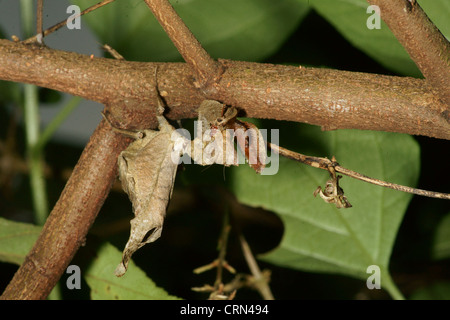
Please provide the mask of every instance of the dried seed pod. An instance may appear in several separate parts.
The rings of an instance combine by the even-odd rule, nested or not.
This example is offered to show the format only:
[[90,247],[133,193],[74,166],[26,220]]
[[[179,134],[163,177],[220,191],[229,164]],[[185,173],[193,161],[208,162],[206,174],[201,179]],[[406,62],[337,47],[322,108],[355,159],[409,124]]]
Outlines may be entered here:
[[[193,158],[198,164],[207,165],[214,163],[221,164],[226,166],[233,165],[239,165],[236,151],[234,145],[235,137],[238,145],[250,165],[258,174],[264,169],[266,160],[266,149],[264,140],[258,128],[254,125],[237,119],[237,110],[233,107],[227,107],[218,101],[210,100],[203,101],[198,110],[198,120],[201,124],[197,129],[197,137],[192,143],[194,151]],[[214,155],[207,151],[214,150]],[[205,137],[205,132],[209,134],[209,137]],[[199,150],[203,151],[199,153],[194,152]]]
[[236,119],[232,124],[235,131],[235,135],[237,139],[237,144],[241,150],[244,154],[250,167],[254,169],[257,173],[261,173],[261,171],[265,168],[267,153],[265,144],[264,139],[260,131],[254,124]]
[[192,142],[192,149],[190,155],[193,160],[198,164],[203,165],[220,164],[225,166],[238,165],[238,159],[236,151],[234,147],[233,137],[229,135],[227,137],[226,126],[229,121],[234,121],[237,111],[234,107],[226,109],[226,106],[217,101],[211,100],[204,100],[201,104],[198,110],[198,123],[196,137]]
[[[352,207],[346,196],[344,195],[344,191],[339,185],[339,180],[343,176],[337,176],[334,167],[330,166],[328,169],[330,174],[330,178],[327,182],[323,192],[320,186],[313,192],[314,196],[320,195],[321,198],[326,202],[335,204],[338,209],[343,208],[348,208]],[[334,156],[332,160],[335,163],[337,163]]]

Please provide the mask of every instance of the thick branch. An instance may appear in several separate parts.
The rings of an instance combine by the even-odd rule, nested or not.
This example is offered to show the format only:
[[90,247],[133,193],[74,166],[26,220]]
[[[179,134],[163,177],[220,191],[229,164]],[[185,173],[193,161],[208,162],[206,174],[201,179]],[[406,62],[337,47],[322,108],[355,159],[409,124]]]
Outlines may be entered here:
[[226,62],[227,68],[218,87],[218,95],[213,98],[246,110],[249,117],[296,121],[319,125],[325,130],[341,129],[346,128],[408,133],[450,139],[450,120],[447,116],[448,106],[443,105],[427,88],[425,82],[418,79],[324,69],[308,68],[297,68],[274,65],[234,62]]
[[4,292],[0,299],[45,299],[57,282],[78,249],[84,242],[87,233],[108,194],[111,186],[115,179],[117,158],[121,150],[125,148],[128,140],[121,135],[114,133],[106,122],[102,121],[97,129],[93,134],[58,201],[51,213],[38,239],[32,249]]
[[[215,86],[214,94],[209,97],[237,107],[249,117],[303,122],[321,126],[325,129],[340,129],[347,128],[396,132],[450,139],[450,129],[449,108],[433,92],[425,80],[403,77],[397,77],[344,71],[242,62],[222,61],[224,72],[220,80]],[[101,58],[92,58],[84,55],[0,40],[0,79],[28,83],[70,93],[105,104],[118,106],[110,109],[117,126],[131,129],[155,127],[154,112],[155,63],[132,62]],[[173,119],[192,118],[197,116],[197,108],[204,98],[193,85],[190,67],[182,63],[158,63],[158,87],[170,109],[168,117]]]
[[422,73],[446,104],[450,106],[450,44],[423,11],[416,0],[368,0],[369,3],[380,7],[381,17],[384,20],[398,40],[407,51]]
[[191,66],[197,79],[197,87],[204,89],[208,89],[208,86],[216,81],[220,75],[220,64],[213,60],[185,24],[175,11],[168,0],[144,0],[149,7],[186,62]]

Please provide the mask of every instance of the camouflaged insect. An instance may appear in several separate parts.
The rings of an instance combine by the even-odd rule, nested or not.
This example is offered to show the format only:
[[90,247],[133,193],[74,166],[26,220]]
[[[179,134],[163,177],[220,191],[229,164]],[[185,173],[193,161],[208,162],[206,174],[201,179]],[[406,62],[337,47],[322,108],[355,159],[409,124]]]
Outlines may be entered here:
[[[339,186],[339,180],[342,176],[337,175],[333,167],[329,167],[330,179],[326,183],[324,190],[319,186],[314,192],[315,197],[318,193],[325,202],[335,204],[336,208],[340,209],[341,208],[351,208],[352,206],[344,194],[344,190]],[[333,155],[332,162],[337,162]]]
[[220,164],[226,166],[234,165],[235,166],[239,165],[237,152],[234,146],[234,140],[236,140],[238,146],[244,155],[249,164],[257,173],[261,173],[265,166],[267,153],[264,140],[259,129],[255,125],[237,119],[237,109],[233,107],[227,107],[223,104],[217,101],[211,100],[205,100],[201,104],[198,110],[198,119],[197,136],[192,142],[192,150],[191,157],[196,163],[201,165]]
[[149,130],[140,131],[135,133],[119,129],[115,129],[136,139],[118,157],[119,176],[124,190],[129,196],[132,204],[135,217],[131,221],[131,230],[129,239],[123,252],[122,260],[115,271],[116,276],[121,276],[125,274],[130,259],[133,253],[144,245],[155,241],[161,236],[166,210],[171,197],[178,164],[171,159],[172,154],[175,150],[175,141],[170,138],[175,131],[174,127],[169,124],[162,114],[164,110],[161,101],[158,106],[158,114],[159,131]]
[[[178,163],[174,157],[180,156],[184,153],[188,153],[196,163],[201,165],[220,164],[227,166],[232,165],[238,165],[237,156],[233,140],[226,139],[226,129],[235,128],[237,123],[243,125],[236,118],[237,112],[236,108],[229,108],[225,111],[224,105],[216,101],[206,99],[201,105],[198,110],[200,126],[199,130],[204,134],[191,141],[180,135],[168,122],[163,115],[164,107],[157,91],[158,101],[158,115],[159,131],[151,130],[145,130],[136,132],[114,128],[118,132],[136,138],[118,157],[119,176],[124,190],[131,200],[135,217],[131,221],[131,227],[130,236],[122,255],[122,260],[115,270],[115,274],[119,277],[124,275],[127,269],[129,261],[133,253],[146,244],[156,241],[161,235],[167,207],[172,194]],[[262,137],[258,130],[259,143],[263,142]],[[195,152],[195,148],[201,152]],[[208,152],[209,148],[213,152]]]
[[189,154],[196,164],[203,165],[220,164],[225,166],[238,165],[238,159],[233,140],[226,136],[227,123],[235,118],[237,114],[237,110],[232,107],[225,110],[225,106],[218,101],[210,100],[203,101],[198,109],[198,116],[196,137],[191,143],[191,149]]

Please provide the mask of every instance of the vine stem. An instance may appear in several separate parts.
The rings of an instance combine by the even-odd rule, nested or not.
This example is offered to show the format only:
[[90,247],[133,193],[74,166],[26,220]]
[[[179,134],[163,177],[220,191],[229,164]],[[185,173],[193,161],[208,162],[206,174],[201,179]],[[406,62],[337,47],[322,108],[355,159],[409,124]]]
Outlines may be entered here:
[[390,274],[391,273],[384,271],[386,272],[382,272],[381,279],[382,285],[386,291],[390,294],[393,299],[398,300],[405,300],[404,296],[398,288],[392,278]]
[[[34,218],[37,225],[43,225],[48,215],[48,203],[46,191],[46,185],[44,175],[44,169],[42,149],[37,147],[40,135],[40,124],[39,107],[38,88],[34,85],[24,84],[24,118],[26,135],[27,157],[28,165],[30,169],[30,183],[34,212],[35,210]],[[33,5],[32,1],[26,0],[21,0],[21,11],[24,34],[33,34]],[[38,11],[37,17],[38,25],[43,22]],[[42,0],[38,2],[42,10]]]
[[388,182],[373,178],[364,175],[349,169],[347,169],[339,165],[334,158],[330,161],[328,158],[309,156],[289,150],[268,142],[268,147],[273,151],[287,158],[304,163],[305,164],[317,168],[329,171],[332,169],[339,173],[346,175],[352,178],[356,179],[376,185],[389,188],[395,190],[417,195],[442,199],[450,200],[450,194],[419,189]]

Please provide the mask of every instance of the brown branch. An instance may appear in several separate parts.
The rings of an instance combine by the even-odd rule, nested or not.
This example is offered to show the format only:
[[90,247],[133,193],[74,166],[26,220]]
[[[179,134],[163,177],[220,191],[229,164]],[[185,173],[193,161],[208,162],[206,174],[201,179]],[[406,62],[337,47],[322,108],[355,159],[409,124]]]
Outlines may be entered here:
[[145,2],[152,11],[154,15],[170,38],[177,49],[184,59],[192,68],[196,77],[196,86],[205,90],[210,90],[209,86],[216,82],[220,76],[221,70],[221,65],[212,59],[175,11],[168,0],[145,0]]
[[125,148],[129,140],[113,132],[108,124],[103,120],[94,133],[82,154],[74,171],[59,199],[52,211],[38,239],[29,253],[0,298],[5,299],[45,299],[55,285],[78,249],[85,242],[85,237],[103,203],[116,176],[116,166],[118,154]]
[[212,98],[246,110],[248,117],[296,121],[319,125],[325,130],[341,129],[345,128],[423,134],[424,130],[440,131],[439,136],[432,134],[431,136],[450,139],[450,118],[442,114],[442,110],[448,110],[448,106],[440,103],[436,96],[432,97],[422,80],[420,94],[418,79],[403,77],[394,77],[362,73],[313,68],[298,68],[285,66],[235,62],[226,62],[227,70],[217,88],[219,93]]
[[[449,109],[432,91],[425,80],[406,77],[397,77],[335,70],[228,61],[221,61],[225,70],[219,83],[215,85],[216,92],[208,97],[236,107],[249,117],[303,122],[321,126],[325,129],[341,129],[346,128],[398,132],[446,139],[450,139],[450,117],[444,112]],[[116,127],[136,129],[157,127],[154,115],[156,97],[153,91],[155,63],[133,62],[99,58],[8,41],[0,39],[0,79],[28,83],[65,92],[108,105],[115,105],[109,110],[116,122]],[[204,97],[193,84],[190,67],[182,63],[158,63],[158,89],[165,93],[164,98],[170,110],[168,117],[172,119],[193,118],[197,116],[197,109]]]
[[37,5],[37,6],[36,31],[37,35],[39,35],[38,43],[43,44],[43,31],[42,33],[43,27],[43,0],[38,0]]
[[[370,4],[379,6],[382,18],[390,28],[392,32],[407,51],[424,76],[444,102],[450,106],[450,44],[442,34],[430,20],[419,5],[416,0],[367,0]],[[449,109],[444,111],[449,117]]]

